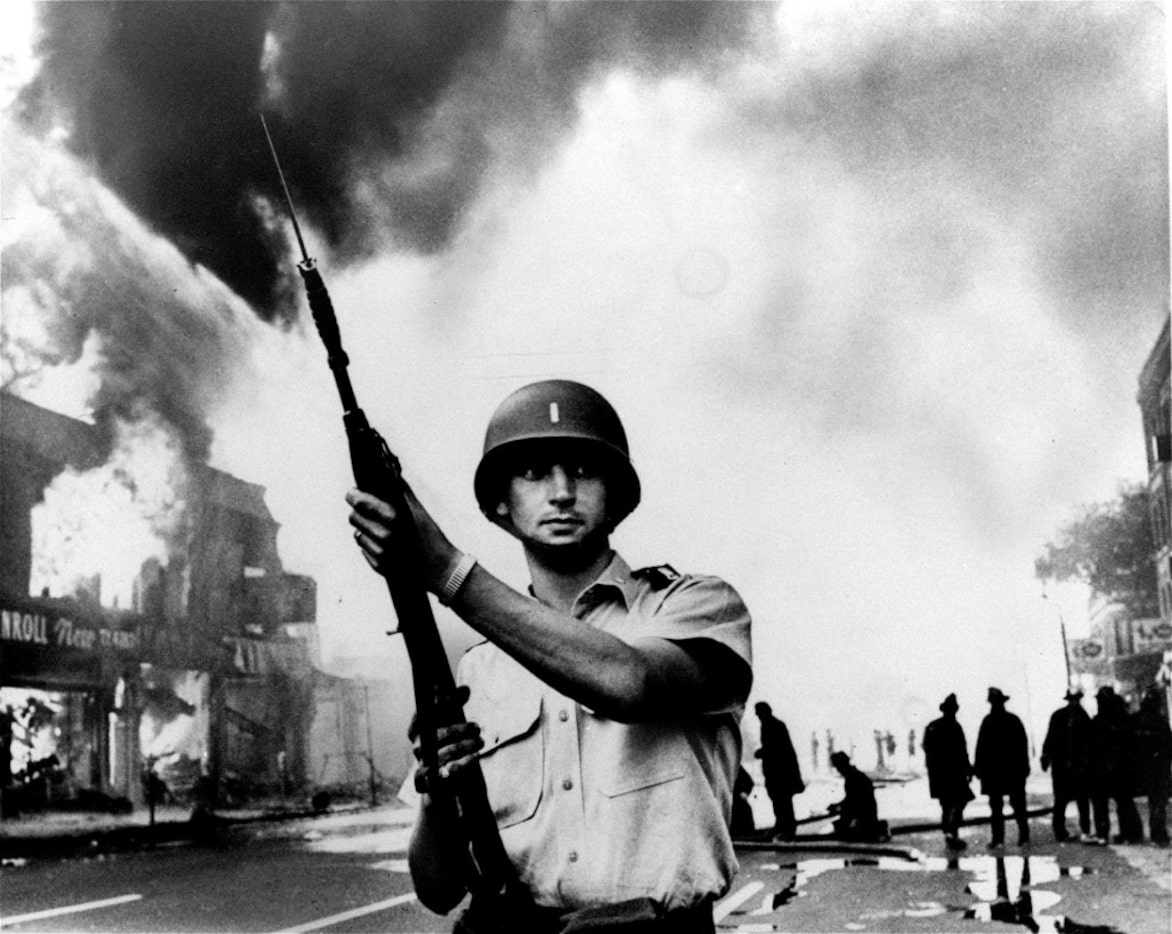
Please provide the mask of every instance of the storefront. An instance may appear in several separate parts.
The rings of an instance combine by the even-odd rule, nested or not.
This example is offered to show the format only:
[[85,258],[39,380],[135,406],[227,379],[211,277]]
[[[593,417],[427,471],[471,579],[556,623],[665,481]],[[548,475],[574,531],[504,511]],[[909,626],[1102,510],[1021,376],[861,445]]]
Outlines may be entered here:
[[181,634],[153,625],[141,617],[76,601],[0,596],[0,785],[4,790],[5,812],[73,805],[96,808],[123,809],[143,802],[144,727],[156,735],[165,724],[182,716],[194,718],[200,705],[178,696],[173,685],[198,683],[199,672],[212,666],[217,653],[202,652]]

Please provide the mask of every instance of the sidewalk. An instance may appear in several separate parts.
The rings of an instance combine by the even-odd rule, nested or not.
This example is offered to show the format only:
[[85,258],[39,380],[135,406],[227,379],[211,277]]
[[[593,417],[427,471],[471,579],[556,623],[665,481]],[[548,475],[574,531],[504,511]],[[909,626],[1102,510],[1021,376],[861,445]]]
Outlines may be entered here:
[[[63,859],[144,849],[154,846],[219,841],[250,832],[267,837],[302,837],[310,833],[324,835],[355,835],[411,825],[416,811],[396,801],[375,806],[362,802],[339,803],[324,811],[315,812],[304,802],[276,801],[251,807],[217,811],[211,821],[191,821],[192,808],[171,805],[156,807],[154,827],[145,808],[126,814],[48,812],[0,820],[0,865],[12,865],[35,859]],[[886,796],[893,836],[889,846],[933,852],[942,846],[942,835],[927,828],[922,815],[932,813],[919,800],[921,789],[909,788]],[[1141,874],[1172,893],[1172,849],[1142,843],[1098,848],[1113,851]],[[967,814],[965,836],[971,840],[972,853],[982,853],[987,834],[987,807],[976,806]],[[1046,818],[1035,816],[1031,822],[1034,838],[1033,855],[1058,852]],[[802,834],[804,844],[834,843],[830,836]],[[1030,794],[1030,809],[1050,803],[1041,794]],[[745,849],[771,849],[774,845],[765,841],[745,844]]]
[[218,810],[213,815],[193,820],[191,806],[156,806],[153,826],[146,807],[127,814],[84,812],[44,812],[0,820],[0,865],[34,859],[61,859],[118,852],[186,842],[210,842],[250,830],[271,835],[276,828],[281,835],[298,836],[311,830],[326,834],[362,833],[393,826],[406,826],[414,820],[414,811],[398,802],[375,805],[358,802],[339,803],[324,811],[315,811],[304,802],[279,802],[257,803],[253,807]]

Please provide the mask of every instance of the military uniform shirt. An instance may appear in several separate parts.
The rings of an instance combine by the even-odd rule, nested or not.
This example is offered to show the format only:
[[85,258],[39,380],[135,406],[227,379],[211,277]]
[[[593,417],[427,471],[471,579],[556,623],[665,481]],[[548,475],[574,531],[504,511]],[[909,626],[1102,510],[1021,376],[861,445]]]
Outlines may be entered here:
[[[551,689],[493,644],[484,641],[467,650],[456,677],[472,691],[464,711],[481,726],[484,743],[481,764],[504,844],[520,876],[540,905],[576,908],[650,895],[667,908],[688,907],[726,892],[738,868],[729,833],[733,783],[741,756],[740,722],[749,684],[731,687],[720,709],[678,720],[628,724],[606,719]],[[602,575],[579,595],[572,609],[573,616],[629,643],[646,638],[718,641],[751,665],[750,616],[734,588],[716,577],[686,575],[654,583],[636,576],[617,554]]]

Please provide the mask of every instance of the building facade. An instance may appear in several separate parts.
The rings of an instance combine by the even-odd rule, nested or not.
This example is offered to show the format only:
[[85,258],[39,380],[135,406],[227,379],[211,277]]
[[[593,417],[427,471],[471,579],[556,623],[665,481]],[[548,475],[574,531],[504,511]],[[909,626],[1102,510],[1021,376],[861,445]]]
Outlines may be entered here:
[[1069,640],[1067,648],[1071,671],[1082,688],[1092,695],[1099,685],[1108,685],[1135,705],[1144,692],[1155,685],[1164,689],[1166,702],[1172,697],[1172,494],[1172,410],[1169,375],[1172,358],[1169,341],[1169,323],[1167,316],[1155,343],[1139,373],[1137,401],[1140,410],[1143,441],[1146,455],[1148,505],[1153,550],[1149,558],[1153,563],[1158,602],[1158,616],[1137,619],[1126,607],[1094,594],[1089,605],[1090,638]]
[[1136,647],[1160,662],[1153,679],[1164,688],[1166,707],[1172,712],[1172,387],[1169,380],[1172,367],[1172,344],[1170,340],[1170,321],[1166,315],[1162,329],[1151,352],[1140,373],[1137,399],[1141,414],[1148,472],[1149,503],[1154,550],[1152,558],[1155,565],[1160,617],[1145,629],[1151,637],[1147,645]]
[[[148,504],[156,515],[137,517],[157,533],[142,559],[119,523],[152,476],[116,462],[110,436],[95,426],[56,414],[9,394],[0,394],[0,784],[6,814],[53,804],[105,805],[116,809],[143,803],[149,789],[172,795],[201,794],[214,804],[231,794],[306,784],[315,693],[309,642],[289,635],[287,624],[303,630],[315,620],[314,580],[285,572],[276,549],[277,524],[264,503],[264,489],[202,464],[187,463],[166,478],[173,486]],[[70,574],[70,565],[112,567],[129,555],[136,569],[130,593],[104,596],[102,573]],[[81,548],[97,549],[84,563],[76,555]]]

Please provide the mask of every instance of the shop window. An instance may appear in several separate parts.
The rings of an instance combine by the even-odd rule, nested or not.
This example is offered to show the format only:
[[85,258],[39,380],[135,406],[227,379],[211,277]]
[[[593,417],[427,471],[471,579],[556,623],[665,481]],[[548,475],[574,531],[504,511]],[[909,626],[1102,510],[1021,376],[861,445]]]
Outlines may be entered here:
[[74,800],[86,792],[100,790],[103,763],[101,757],[103,724],[96,692],[54,691],[6,687],[0,689],[0,716],[4,717],[3,737],[7,748],[0,750],[0,775],[16,792],[17,807],[22,810],[48,806],[57,801]]

